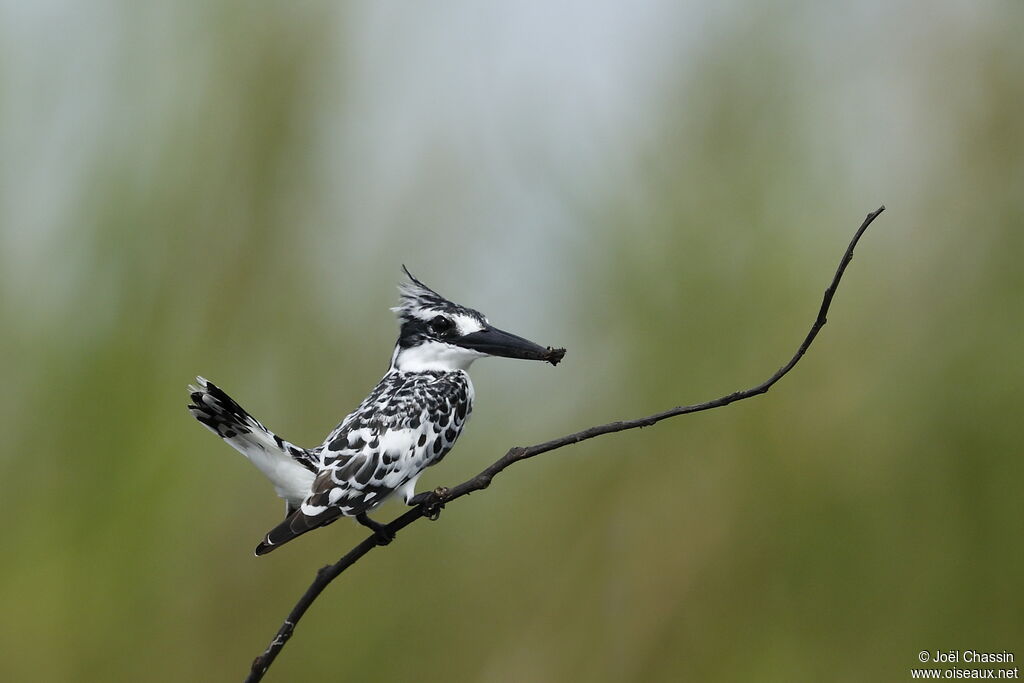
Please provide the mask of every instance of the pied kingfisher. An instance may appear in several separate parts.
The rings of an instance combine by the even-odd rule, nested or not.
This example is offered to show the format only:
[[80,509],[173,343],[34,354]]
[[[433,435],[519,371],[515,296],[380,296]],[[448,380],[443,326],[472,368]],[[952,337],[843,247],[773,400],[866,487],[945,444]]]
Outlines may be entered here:
[[467,370],[473,361],[486,355],[545,361],[557,366],[566,350],[546,348],[491,326],[481,313],[448,300],[412,276],[403,266],[408,279],[399,286],[400,305],[392,309],[400,320],[400,332],[387,373],[365,399],[315,448],[305,450],[274,435],[217,386],[201,377],[190,388],[190,414],[250,460],[271,481],[278,495],[286,501],[286,518],[257,544],[255,555],[263,555],[306,532],[347,516],[374,530],[380,544],[392,540],[385,526],[368,518],[367,514],[397,492],[408,506],[430,502],[434,493],[414,494],[415,484],[424,469],[439,462],[452,448],[472,410],[474,391]]

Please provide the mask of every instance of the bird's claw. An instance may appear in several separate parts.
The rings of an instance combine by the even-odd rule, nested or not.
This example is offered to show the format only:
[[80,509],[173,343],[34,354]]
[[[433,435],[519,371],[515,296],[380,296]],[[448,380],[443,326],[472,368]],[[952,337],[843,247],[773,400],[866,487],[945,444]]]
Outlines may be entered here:
[[420,493],[413,497],[408,503],[412,506],[419,506],[423,509],[424,516],[432,521],[436,521],[444,507],[443,501],[449,492],[448,487],[440,486],[433,490]]
[[374,530],[374,535],[377,545],[382,546],[388,545],[395,537],[395,533],[384,526]]

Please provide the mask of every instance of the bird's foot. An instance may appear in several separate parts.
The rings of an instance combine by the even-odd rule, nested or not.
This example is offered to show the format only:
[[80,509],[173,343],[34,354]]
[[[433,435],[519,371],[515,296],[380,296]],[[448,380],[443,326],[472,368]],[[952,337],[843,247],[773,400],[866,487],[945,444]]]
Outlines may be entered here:
[[412,497],[409,501],[409,506],[421,506],[426,517],[432,521],[436,521],[439,518],[441,511],[444,507],[444,500],[449,491],[446,487],[440,486],[431,491],[423,492]]
[[361,524],[372,530],[378,545],[387,545],[395,538],[395,532],[389,529],[387,525],[379,523],[371,519],[364,513],[356,516],[356,520]]

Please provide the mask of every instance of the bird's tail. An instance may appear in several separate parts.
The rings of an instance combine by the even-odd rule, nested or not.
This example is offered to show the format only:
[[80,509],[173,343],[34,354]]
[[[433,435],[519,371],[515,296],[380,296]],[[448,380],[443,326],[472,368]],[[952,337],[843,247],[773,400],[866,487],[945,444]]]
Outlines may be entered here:
[[264,538],[255,549],[255,555],[259,556],[267,554],[284,544],[307,532],[335,521],[342,514],[338,507],[328,507],[319,514],[314,516],[304,514],[301,508],[294,512],[282,522],[267,533]]
[[285,442],[274,434],[216,385],[202,377],[197,377],[197,384],[189,386],[191,402],[187,407],[193,417],[217,435],[245,454],[249,448],[256,447],[266,449],[285,450]]
[[306,496],[316,469],[313,455],[308,451],[280,438],[269,430],[216,385],[202,377],[197,377],[197,384],[189,386],[191,402],[188,406],[189,412],[202,424],[252,461],[281,489],[281,484],[295,480],[298,491],[278,491],[282,496],[300,501]]

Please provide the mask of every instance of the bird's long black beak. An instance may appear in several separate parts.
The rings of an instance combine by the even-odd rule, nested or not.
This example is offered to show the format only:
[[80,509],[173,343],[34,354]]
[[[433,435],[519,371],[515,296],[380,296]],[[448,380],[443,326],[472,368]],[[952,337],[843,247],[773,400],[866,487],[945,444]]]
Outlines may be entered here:
[[542,347],[535,343],[526,339],[493,327],[488,326],[484,329],[464,336],[458,339],[458,345],[494,356],[532,360],[545,361],[557,366],[565,354],[565,348],[554,349],[550,347]]

